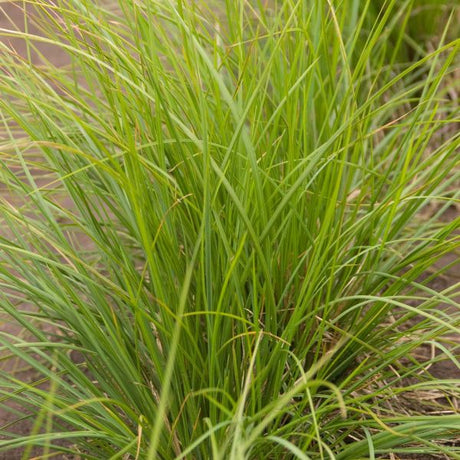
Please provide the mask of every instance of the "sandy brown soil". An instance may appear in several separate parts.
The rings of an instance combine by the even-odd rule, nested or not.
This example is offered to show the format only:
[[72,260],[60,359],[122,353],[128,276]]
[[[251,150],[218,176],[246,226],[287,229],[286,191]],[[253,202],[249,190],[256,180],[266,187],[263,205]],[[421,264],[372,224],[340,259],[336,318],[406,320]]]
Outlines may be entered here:
[[[8,1],[6,2],[0,2],[0,28],[12,30],[25,30],[24,17],[21,1]],[[39,54],[43,54],[52,64],[59,66],[65,65],[69,63],[69,57],[58,47],[36,42],[37,51],[31,50],[31,54],[32,62],[37,65],[44,64]],[[2,38],[2,42],[6,43],[14,52],[21,56],[27,56],[27,47],[25,41],[16,37]],[[28,32],[35,35],[40,34],[39,30],[32,22],[28,22],[27,25]],[[27,9],[28,13],[33,12],[33,8],[28,4]]]

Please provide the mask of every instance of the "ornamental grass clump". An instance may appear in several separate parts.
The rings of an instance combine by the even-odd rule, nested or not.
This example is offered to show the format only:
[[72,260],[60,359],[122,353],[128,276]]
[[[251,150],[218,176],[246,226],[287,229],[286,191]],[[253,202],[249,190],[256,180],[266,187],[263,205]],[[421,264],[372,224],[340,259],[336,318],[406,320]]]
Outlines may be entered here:
[[[412,1],[361,2],[356,0],[221,1],[122,0],[117,4],[80,0],[34,1],[30,16],[40,33],[1,28],[0,73],[1,156],[0,237],[0,305],[5,317],[21,326],[21,334],[0,333],[4,369],[0,375],[0,407],[13,418],[2,430],[1,452],[21,451],[24,458],[74,455],[90,459],[207,459],[322,458],[351,459],[434,453],[459,457],[458,379],[434,377],[429,368],[442,359],[458,370],[459,283],[438,287],[436,282],[448,268],[437,262],[446,254],[459,254],[459,219],[439,220],[459,199],[459,115],[456,80],[460,41],[450,39],[457,12],[452,10],[433,48],[418,44],[415,61],[406,60],[414,40],[407,32],[413,10]],[[69,57],[68,65],[54,66],[41,51],[45,45],[59,46]],[[22,37],[28,51],[21,58],[7,42]],[[423,347],[431,347],[433,354],[421,356]],[[421,397],[434,390],[438,399]],[[28,432],[17,428],[29,421]]]

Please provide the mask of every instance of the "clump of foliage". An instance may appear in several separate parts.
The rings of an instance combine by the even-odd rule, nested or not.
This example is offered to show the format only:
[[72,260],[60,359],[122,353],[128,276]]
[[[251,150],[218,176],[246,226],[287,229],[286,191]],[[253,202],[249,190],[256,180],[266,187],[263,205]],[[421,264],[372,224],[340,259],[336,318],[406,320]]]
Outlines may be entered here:
[[[13,423],[2,429],[1,451],[22,447],[26,459],[32,449],[40,448],[43,456],[57,452],[93,459],[374,458],[379,455],[436,452],[459,455],[453,446],[460,426],[454,402],[458,381],[433,377],[428,367],[441,358],[457,363],[455,347],[445,339],[459,333],[458,283],[439,290],[432,283],[444,270],[436,261],[459,248],[459,219],[439,224],[439,216],[458,200],[459,159],[458,102],[453,97],[460,40],[450,40],[451,14],[432,51],[419,45],[413,63],[406,59],[414,39],[406,32],[414,9],[413,2],[344,0],[222,1],[120,0],[118,5],[82,0],[34,1],[34,20],[43,34],[1,29],[3,38],[23,37],[29,56],[21,59],[4,43],[0,56],[1,171],[0,304],[3,311],[22,326],[27,335],[0,334],[5,362],[16,358],[35,371],[32,381],[8,369],[0,374],[1,408],[33,422],[28,436],[17,432]],[[70,65],[57,67],[38,54],[42,44],[58,45],[70,55]],[[409,401],[434,388],[446,399],[444,410],[429,400]],[[414,353],[426,344],[440,352],[426,361]],[[425,212],[433,202],[440,203],[433,214]]]

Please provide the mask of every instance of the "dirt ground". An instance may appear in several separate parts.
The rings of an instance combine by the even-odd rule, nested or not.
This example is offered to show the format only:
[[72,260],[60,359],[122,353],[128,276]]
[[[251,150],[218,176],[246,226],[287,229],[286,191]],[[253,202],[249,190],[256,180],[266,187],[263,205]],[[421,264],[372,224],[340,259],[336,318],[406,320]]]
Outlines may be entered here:
[[[20,7],[22,2],[0,3],[0,28],[11,28],[12,23],[19,29],[24,30],[24,17]],[[452,362],[446,360],[433,364],[429,371],[436,377],[443,379],[453,378],[460,379],[460,371]],[[69,58],[59,48],[42,44],[37,47],[53,64],[61,66],[68,64]],[[455,266],[451,266],[446,272],[444,276],[434,281],[432,287],[441,290],[460,281],[459,263]],[[17,376],[22,379],[30,380],[34,377],[32,372],[27,370],[20,371],[17,367],[21,364],[7,359],[0,364],[2,370],[10,372],[18,372]],[[24,56],[27,52],[27,47],[23,40],[12,37],[1,40],[18,54]],[[17,336],[22,334],[21,327],[4,317],[0,317],[0,330]],[[0,439],[2,429],[6,428],[16,417],[13,413],[0,409]],[[19,434],[28,434],[34,420],[26,420],[15,424],[15,432]],[[0,453],[0,459],[11,460],[20,459],[22,454],[19,450],[14,452]],[[438,263],[445,265],[455,262],[460,262],[458,254],[448,254]],[[449,209],[443,217],[447,222],[459,215],[459,209]],[[41,59],[38,53],[32,51],[32,59],[35,64],[41,64]],[[37,33],[38,31],[32,23],[28,25],[30,33]],[[0,193],[9,200],[14,201],[14,197],[5,195],[5,190],[2,191],[0,183]],[[450,338],[455,343],[460,343],[460,336]],[[420,350],[429,356],[434,350]],[[32,457],[39,454],[38,450],[32,453]],[[58,458],[67,458],[62,456]]]

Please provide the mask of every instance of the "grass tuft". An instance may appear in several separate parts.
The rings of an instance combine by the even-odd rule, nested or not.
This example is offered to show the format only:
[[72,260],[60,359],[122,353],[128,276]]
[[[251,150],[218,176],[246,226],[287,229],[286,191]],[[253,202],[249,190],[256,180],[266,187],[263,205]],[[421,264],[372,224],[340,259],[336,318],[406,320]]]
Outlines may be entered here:
[[[29,17],[37,31],[0,28],[0,150],[0,307],[6,319],[18,325],[22,333],[1,332],[0,410],[9,412],[12,421],[2,427],[1,451],[21,450],[23,458],[75,455],[90,459],[385,458],[389,455],[445,454],[457,459],[460,418],[457,407],[459,379],[436,376],[431,367],[446,361],[459,371],[460,283],[439,284],[450,268],[442,262],[448,254],[458,256],[460,217],[439,220],[459,203],[458,71],[460,40],[454,36],[459,9],[444,2],[328,0],[242,1],[122,1],[118,3],[64,0],[26,0]],[[416,43],[424,24],[423,11],[436,5],[446,25],[426,42]],[[41,47],[53,45],[68,54],[69,64],[50,63]],[[28,52],[22,57],[7,43],[21,39]],[[28,419],[30,427],[26,435],[17,428]]]

